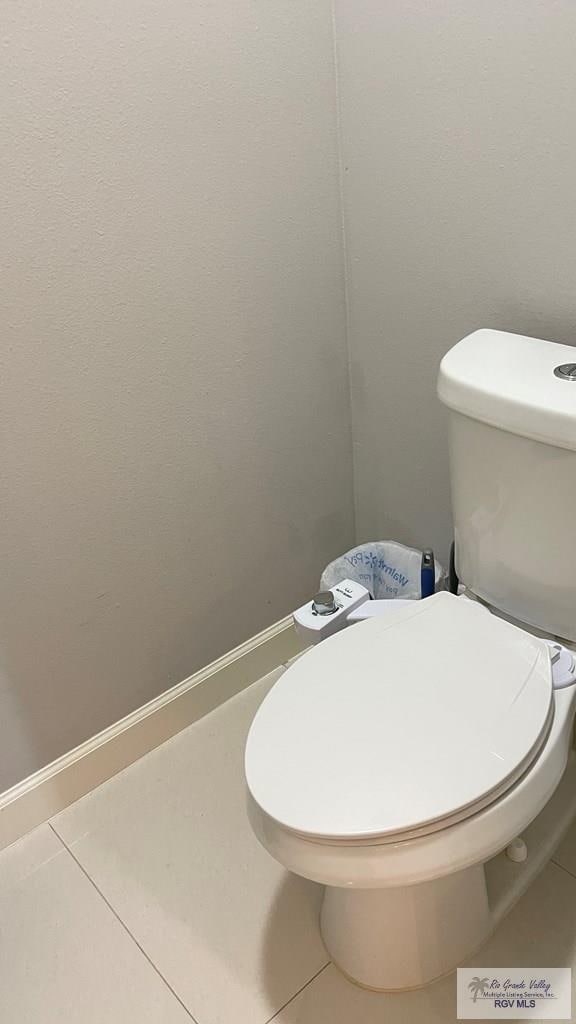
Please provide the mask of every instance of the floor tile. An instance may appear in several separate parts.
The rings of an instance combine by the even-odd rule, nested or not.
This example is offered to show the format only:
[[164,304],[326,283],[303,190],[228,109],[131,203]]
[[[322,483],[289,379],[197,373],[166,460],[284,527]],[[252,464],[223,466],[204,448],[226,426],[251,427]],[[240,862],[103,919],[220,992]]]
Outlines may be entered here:
[[554,855],[554,861],[576,876],[576,821],[570,828],[561,844]]
[[141,952],[74,860],[46,824],[0,855],[0,1021],[4,1024],[171,1024],[191,1024],[189,1016]]
[[[554,864],[548,866],[487,944],[465,965],[470,967],[517,966],[571,966],[576,976],[576,880]],[[384,1024],[451,1024],[456,1021],[456,974],[452,975],[422,990],[400,994],[383,994],[368,992],[349,983],[333,966],[329,966],[274,1018],[274,1024]],[[573,990],[573,1008],[576,1009],[576,996]]]
[[282,674],[282,668],[241,693],[54,819],[54,827],[200,1024],[262,1024],[326,963],[327,957],[320,940],[317,922],[321,888],[285,872],[257,843],[246,820],[243,766],[244,739],[257,707],[274,681]]
[[0,897],[26,880],[28,876],[33,874],[55,857],[63,853],[63,845],[49,826],[44,825],[37,828],[24,838],[0,852]]

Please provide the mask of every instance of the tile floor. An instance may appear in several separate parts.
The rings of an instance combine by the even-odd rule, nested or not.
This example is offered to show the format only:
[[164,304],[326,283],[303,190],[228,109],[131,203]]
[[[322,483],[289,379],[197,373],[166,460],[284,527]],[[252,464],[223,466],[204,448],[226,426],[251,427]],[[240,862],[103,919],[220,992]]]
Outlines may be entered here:
[[[284,872],[256,843],[245,820],[242,763],[244,738],[258,704],[284,669],[280,668],[195,724],[0,855],[0,1024],[129,1024],[267,1024],[367,1024],[449,1024],[456,1019],[454,976],[421,991],[399,995],[377,995],[352,986],[329,963],[318,933],[319,887]],[[471,965],[576,966],[576,826],[561,846],[556,857]]]

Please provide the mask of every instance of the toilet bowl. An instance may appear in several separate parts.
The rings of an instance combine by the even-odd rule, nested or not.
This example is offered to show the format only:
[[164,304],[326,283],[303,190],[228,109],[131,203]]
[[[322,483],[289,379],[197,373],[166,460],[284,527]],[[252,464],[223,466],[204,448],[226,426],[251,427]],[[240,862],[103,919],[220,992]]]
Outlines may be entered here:
[[419,987],[452,970],[477,950],[545,864],[576,813],[576,763],[570,748],[576,693],[571,674],[552,665],[559,653],[542,634],[573,647],[576,641],[576,539],[572,512],[576,501],[576,409],[569,368],[576,366],[576,348],[484,329],[464,339],[442,360],[439,395],[450,411],[450,455],[456,572],[475,601],[443,592],[383,618],[368,618],[328,637],[293,664],[274,685],[257,712],[247,740],[245,760],[249,819],[260,842],[286,869],[325,885],[320,924],[324,942],[333,961],[353,982],[381,991]]
[[490,614],[483,606],[443,593],[399,612],[394,619],[370,619],[334,636],[303,656],[279,680],[257,713],[247,741],[245,764],[250,822],[261,843],[285,868],[326,885],[320,927],[330,957],[350,979],[370,988],[389,990],[418,987],[449,971],[479,947],[545,861],[576,809],[576,785],[567,792],[569,808],[561,812],[557,829],[548,828],[537,849],[532,843],[526,863],[514,865],[508,893],[500,892],[497,906],[491,906],[484,864],[523,831],[545,807],[566,770],[576,698],[575,685],[554,691],[549,647],[544,641]]

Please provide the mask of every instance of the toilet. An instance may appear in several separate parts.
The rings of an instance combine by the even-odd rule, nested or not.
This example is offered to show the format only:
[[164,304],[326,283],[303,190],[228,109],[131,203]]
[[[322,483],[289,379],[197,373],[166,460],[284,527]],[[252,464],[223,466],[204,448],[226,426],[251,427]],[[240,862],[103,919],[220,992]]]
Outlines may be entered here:
[[248,814],[253,830],[265,849],[288,870],[325,886],[319,925],[330,958],[352,982],[377,990],[403,990],[422,986],[449,972],[476,952],[547,862],[576,813],[576,767],[571,741],[576,702],[576,551],[573,522],[576,499],[576,348],[491,330],[480,330],[462,340],[443,358],[439,376],[439,397],[449,410],[450,457],[456,569],[460,582],[459,596],[444,591],[348,626],[304,653],[273,686],[257,712],[248,735],[245,757]]

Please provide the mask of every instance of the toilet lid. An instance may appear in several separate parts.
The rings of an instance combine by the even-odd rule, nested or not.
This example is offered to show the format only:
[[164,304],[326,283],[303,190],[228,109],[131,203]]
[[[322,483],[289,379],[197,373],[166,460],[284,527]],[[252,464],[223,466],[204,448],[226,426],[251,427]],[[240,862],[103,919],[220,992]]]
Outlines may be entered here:
[[547,734],[554,705],[550,659],[545,643],[467,600],[442,593],[400,611],[395,617],[372,618],[343,630],[311,649],[286,671],[264,700],[254,720],[247,741],[245,765],[247,783],[254,800],[268,815],[294,832],[324,840],[359,841],[438,825],[456,814],[472,813],[490,797],[508,787],[533,762]]

